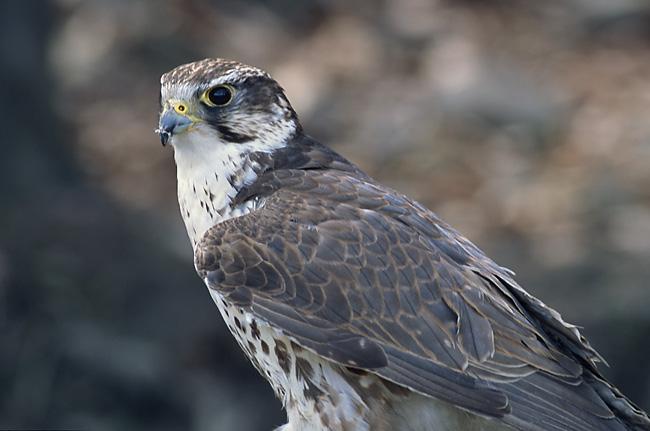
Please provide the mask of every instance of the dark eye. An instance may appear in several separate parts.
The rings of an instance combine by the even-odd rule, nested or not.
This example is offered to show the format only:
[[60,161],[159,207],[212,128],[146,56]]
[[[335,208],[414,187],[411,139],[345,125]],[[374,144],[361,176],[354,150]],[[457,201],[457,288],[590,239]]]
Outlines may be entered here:
[[232,99],[233,94],[232,89],[227,86],[222,85],[218,85],[210,89],[206,92],[205,97],[211,105],[216,106],[224,106],[228,104]]

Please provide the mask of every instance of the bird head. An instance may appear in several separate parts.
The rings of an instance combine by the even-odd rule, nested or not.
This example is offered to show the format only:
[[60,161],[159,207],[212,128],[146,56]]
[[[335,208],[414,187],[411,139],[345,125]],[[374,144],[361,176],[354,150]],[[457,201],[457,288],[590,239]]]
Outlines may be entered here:
[[163,145],[170,144],[177,150],[201,142],[211,145],[242,145],[252,149],[262,149],[287,139],[301,129],[296,115],[279,84],[263,70],[236,62],[220,59],[205,59],[177,67],[161,76],[161,110],[157,132]]

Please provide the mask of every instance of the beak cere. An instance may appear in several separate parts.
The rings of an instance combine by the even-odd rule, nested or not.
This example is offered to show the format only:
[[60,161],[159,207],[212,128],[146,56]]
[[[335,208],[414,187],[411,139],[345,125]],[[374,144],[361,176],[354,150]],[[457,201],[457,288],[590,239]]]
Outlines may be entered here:
[[188,128],[192,123],[191,119],[183,115],[179,114],[173,109],[167,109],[161,114],[159,122],[159,127],[155,132],[159,134],[162,146],[165,146],[174,133],[178,133]]

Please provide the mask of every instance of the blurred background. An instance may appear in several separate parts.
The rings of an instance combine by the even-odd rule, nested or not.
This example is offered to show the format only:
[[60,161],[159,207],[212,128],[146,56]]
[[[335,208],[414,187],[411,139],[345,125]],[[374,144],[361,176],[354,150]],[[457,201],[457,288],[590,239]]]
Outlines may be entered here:
[[499,263],[516,270],[521,285],[578,324],[612,366],[603,372],[640,406],[650,410],[650,52],[650,3],[640,0],[382,0],[119,1],[6,1],[0,4],[0,81],[2,86],[0,188],[0,428],[211,430],[270,430],[285,420],[278,403],[228,334],[192,264],[192,253],[177,208],[172,149],[162,148],[156,135],[159,75],[179,64],[211,55],[235,59],[267,69],[284,86],[308,132],[350,158],[377,179],[420,200],[469,237]]

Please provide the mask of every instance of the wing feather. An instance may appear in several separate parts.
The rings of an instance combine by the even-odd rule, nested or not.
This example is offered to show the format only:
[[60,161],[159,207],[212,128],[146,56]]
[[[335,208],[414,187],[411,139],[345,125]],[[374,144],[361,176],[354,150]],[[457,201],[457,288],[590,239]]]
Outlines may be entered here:
[[628,429],[624,422],[646,430],[650,429],[648,418],[600,377],[595,365],[599,357],[574,326],[565,323],[558,314],[518,286],[509,271],[496,265],[471,243],[418,204],[367,179],[337,170],[282,170],[269,172],[247,190],[247,198],[261,198],[265,205],[249,214],[226,221],[210,229],[195,250],[196,269],[209,286],[233,303],[243,306],[305,347],[341,365],[364,369],[404,387],[448,402],[475,413],[498,418],[520,430],[609,430]]

